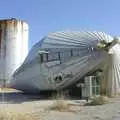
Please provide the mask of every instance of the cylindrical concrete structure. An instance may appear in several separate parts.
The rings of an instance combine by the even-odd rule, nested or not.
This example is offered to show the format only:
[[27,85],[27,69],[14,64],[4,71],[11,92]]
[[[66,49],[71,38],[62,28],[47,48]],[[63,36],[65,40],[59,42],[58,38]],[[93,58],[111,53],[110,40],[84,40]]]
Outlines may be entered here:
[[0,21],[0,78],[10,79],[10,78],[13,73],[23,62],[25,58],[28,53],[28,24],[23,21],[12,18],[13,19],[1,20]]

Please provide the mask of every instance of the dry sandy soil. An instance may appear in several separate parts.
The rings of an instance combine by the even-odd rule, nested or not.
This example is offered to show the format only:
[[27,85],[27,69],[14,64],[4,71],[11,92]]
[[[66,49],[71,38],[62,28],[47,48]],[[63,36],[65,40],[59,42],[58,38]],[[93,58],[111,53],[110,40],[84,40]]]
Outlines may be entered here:
[[[84,106],[82,105],[86,102],[84,101],[78,100],[74,100],[66,101],[69,103],[74,105],[71,107],[72,111],[66,112],[62,112],[50,110],[48,108],[53,104],[53,100],[49,100],[46,98],[42,96],[38,95],[27,95],[20,93],[4,93],[6,94],[1,93],[0,96],[0,108],[1,110],[6,109],[11,111],[20,112],[31,112],[31,114],[34,114],[35,118],[36,116],[38,120],[120,120],[120,99],[119,97],[110,99],[114,102],[105,105],[97,106]],[[3,101],[4,99],[4,103]]]

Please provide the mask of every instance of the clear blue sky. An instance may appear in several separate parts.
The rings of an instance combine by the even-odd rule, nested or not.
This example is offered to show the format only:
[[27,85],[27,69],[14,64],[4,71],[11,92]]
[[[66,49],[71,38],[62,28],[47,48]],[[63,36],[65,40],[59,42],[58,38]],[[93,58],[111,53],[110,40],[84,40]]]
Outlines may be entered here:
[[75,29],[92,30],[103,31],[112,35],[120,35],[120,0],[0,0],[0,19],[13,17],[24,20],[29,23],[30,30],[29,35],[29,49],[39,40],[50,32],[60,31],[62,30]]

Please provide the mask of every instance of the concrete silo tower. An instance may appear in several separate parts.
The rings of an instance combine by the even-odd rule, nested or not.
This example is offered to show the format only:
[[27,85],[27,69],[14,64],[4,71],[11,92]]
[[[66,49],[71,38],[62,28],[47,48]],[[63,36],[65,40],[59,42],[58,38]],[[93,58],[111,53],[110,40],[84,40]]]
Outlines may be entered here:
[[25,58],[28,53],[28,24],[23,21],[12,18],[13,19],[0,20],[0,79],[6,78],[4,79],[10,79],[10,78],[13,73],[23,62]]

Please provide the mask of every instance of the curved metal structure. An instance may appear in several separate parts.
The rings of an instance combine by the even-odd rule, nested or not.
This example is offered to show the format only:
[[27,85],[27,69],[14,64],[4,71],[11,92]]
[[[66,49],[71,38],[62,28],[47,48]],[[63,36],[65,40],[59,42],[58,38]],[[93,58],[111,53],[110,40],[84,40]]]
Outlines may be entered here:
[[[94,31],[95,32],[86,31],[88,32],[74,31],[64,31],[62,32],[51,33],[47,35],[49,36],[44,37],[41,41],[34,45],[24,62],[19,69],[15,72],[13,76],[13,81],[12,79],[11,84],[14,88],[19,89],[25,91],[32,91],[49,90],[63,89],[73,84],[79,80],[80,78],[84,76],[89,72],[99,68],[104,67],[100,65],[102,65],[104,61],[104,53],[103,51],[99,49],[100,45],[104,40],[108,45],[113,41],[112,37],[102,32],[98,32]],[[106,46],[107,49],[107,45]]]
[[16,69],[20,67],[20,66],[23,62],[28,53],[28,24],[23,21],[13,18],[11,19],[0,20],[0,68],[3,68],[1,69],[0,70],[0,79],[4,79],[8,80]]

